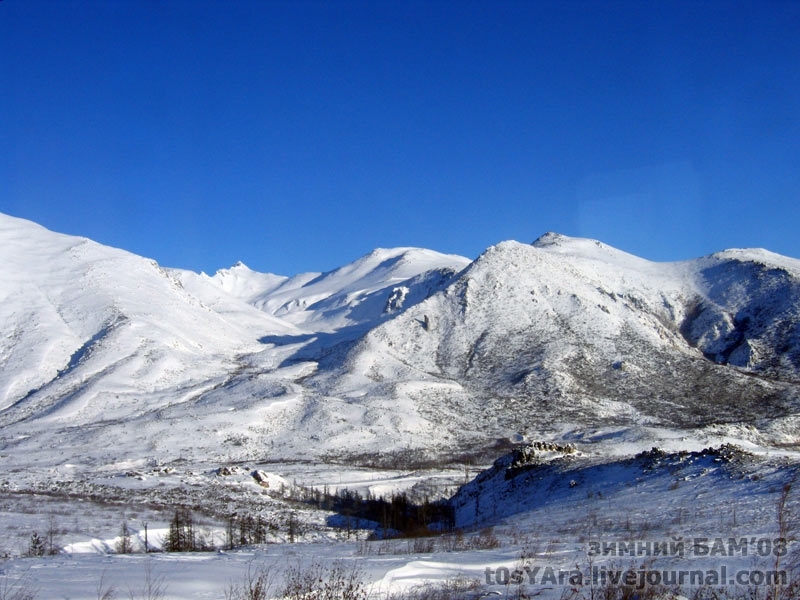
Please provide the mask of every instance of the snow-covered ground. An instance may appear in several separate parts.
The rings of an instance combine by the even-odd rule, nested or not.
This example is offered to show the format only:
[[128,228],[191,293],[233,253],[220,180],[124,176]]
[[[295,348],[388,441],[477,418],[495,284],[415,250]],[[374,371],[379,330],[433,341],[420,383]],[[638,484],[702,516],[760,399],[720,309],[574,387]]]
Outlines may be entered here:
[[[428,538],[365,541],[366,532],[332,533],[254,547],[203,553],[112,554],[116,538],[70,544],[57,557],[17,558],[0,562],[5,583],[36,588],[39,598],[98,598],[98,590],[114,587],[121,597],[144,597],[148,581],[164,584],[165,599],[222,598],[231,585],[241,583],[247,574],[268,570],[277,596],[288,568],[341,564],[358,571],[373,599],[396,597],[424,584],[446,585],[456,580],[475,582],[476,591],[451,597],[472,599],[492,592],[508,598],[520,591],[540,597],[557,599],[573,588],[589,597],[594,572],[597,585],[631,569],[643,582],[648,577],[685,577],[681,590],[689,598],[700,585],[693,578],[701,571],[704,585],[717,575],[727,579],[709,587],[743,591],[750,586],[736,584],[736,577],[751,577],[756,583],[773,571],[785,572],[789,581],[797,577],[797,535],[800,495],[796,487],[786,496],[785,514],[789,525],[781,532],[778,506],[785,483],[798,483],[798,463],[785,459],[728,451],[684,453],[649,452],[636,458],[608,462],[579,452],[569,461],[557,452],[540,454],[538,468],[523,469],[513,478],[504,477],[510,460],[505,460],[464,487],[456,498],[457,516],[465,531]],[[142,514],[129,518],[136,548],[141,548],[142,521],[154,516]],[[210,524],[197,528],[218,541],[224,539],[224,526]],[[101,527],[102,516],[89,510],[75,519]],[[167,531],[151,520],[149,538],[157,541]],[[365,473],[352,473],[345,478],[366,485]],[[764,594],[766,586],[754,586]]]

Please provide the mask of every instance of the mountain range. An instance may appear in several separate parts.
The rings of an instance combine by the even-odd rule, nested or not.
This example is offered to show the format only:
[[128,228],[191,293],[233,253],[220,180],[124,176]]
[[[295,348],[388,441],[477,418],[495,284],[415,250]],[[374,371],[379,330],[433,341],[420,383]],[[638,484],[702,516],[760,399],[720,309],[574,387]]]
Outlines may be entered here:
[[597,241],[547,233],[531,244],[505,240],[473,259],[416,248],[379,249],[331,272],[283,276],[254,272],[242,263],[210,275],[160,266],[152,260],[81,238],[51,232],[28,221],[0,214],[0,466],[35,473],[110,473],[131,467],[187,462],[204,465],[292,460],[409,466],[476,459],[531,439],[600,445],[621,455],[650,444],[701,447],[710,440],[729,439],[766,448],[795,447],[800,441],[800,261],[759,249],[734,249],[683,262],[657,263],[635,257]]

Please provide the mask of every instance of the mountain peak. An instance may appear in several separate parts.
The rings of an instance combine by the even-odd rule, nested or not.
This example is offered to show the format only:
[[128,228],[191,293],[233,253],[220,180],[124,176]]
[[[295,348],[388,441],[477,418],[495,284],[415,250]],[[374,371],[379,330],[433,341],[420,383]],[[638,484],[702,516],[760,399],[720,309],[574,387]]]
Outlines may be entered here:
[[573,238],[556,232],[546,232],[535,240],[532,244],[534,247],[541,248],[561,244],[569,241]]
[[759,263],[766,266],[776,267],[800,275],[800,260],[775,253],[765,249],[759,248],[732,248],[711,254],[708,258],[723,261],[735,261],[743,263]]
[[553,232],[547,232],[535,240],[531,245],[534,247],[542,249],[549,248],[562,248],[571,252],[578,252],[582,254],[590,253],[598,251],[628,254],[623,251],[593,238],[575,237]]

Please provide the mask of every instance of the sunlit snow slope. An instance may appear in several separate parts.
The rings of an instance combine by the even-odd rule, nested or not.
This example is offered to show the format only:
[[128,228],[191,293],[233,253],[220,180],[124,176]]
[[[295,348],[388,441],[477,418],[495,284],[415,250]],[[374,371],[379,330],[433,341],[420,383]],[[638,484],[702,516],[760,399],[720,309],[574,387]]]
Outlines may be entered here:
[[651,263],[594,241],[547,234],[531,245],[504,241],[473,260],[414,248],[380,249],[334,271],[288,277],[254,272],[241,263],[211,276],[161,267],[152,261],[83,239],[53,233],[27,221],[0,215],[0,440],[5,466],[65,464],[91,469],[188,459],[205,462],[315,458],[358,460],[441,457],[526,438],[597,438],[610,428],[626,428],[630,439],[673,435],[676,430],[692,430],[694,435],[741,436],[761,444],[796,444],[800,370],[800,261],[759,250],[732,250],[682,263]]
[[55,234],[27,221],[0,216],[0,296],[0,315],[4,334],[1,348],[0,404],[4,423],[34,419],[91,421],[130,414],[145,405],[151,409],[175,400],[193,388],[202,388],[232,368],[237,355],[259,349],[258,335],[296,333],[295,327],[229,297],[221,297],[214,309],[186,290],[177,275],[146,259],[81,238]]
[[739,427],[756,424],[777,443],[796,443],[800,349],[800,262],[759,250],[729,251],[693,261],[665,264],[647,262],[594,241],[547,234],[531,245],[508,241],[487,250],[446,289],[369,332],[342,362],[319,377],[328,393],[349,398],[385,398],[384,414],[396,405],[430,425],[430,433],[446,447],[462,447],[496,438],[517,439],[584,432],[593,427],[626,426],[661,428]]

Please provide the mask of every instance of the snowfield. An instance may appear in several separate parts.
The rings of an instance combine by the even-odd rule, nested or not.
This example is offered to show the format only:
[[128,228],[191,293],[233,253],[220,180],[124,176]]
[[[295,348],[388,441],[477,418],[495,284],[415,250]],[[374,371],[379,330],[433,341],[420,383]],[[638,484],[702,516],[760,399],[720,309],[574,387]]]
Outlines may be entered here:
[[[38,598],[98,598],[111,585],[119,596],[145,597],[146,582],[163,584],[166,598],[222,598],[249,573],[269,568],[276,596],[292,567],[356,567],[372,598],[412,597],[426,581],[460,589],[449,597],[567,597],[571,582],[531,576],[631,564],[640,571],[730,568],[730,572],[795,567],[800,427],[800,261],[758,249],[736,249],[678,263],[653,263],[594,241],[547,233],[531,244],[506,240],[473,260],[416,248],[379,249],[331,272],[286,276],[254,272],[241,263],[212,275],[162,267],[151,260],[0,214],[0,527],[3,531],[0,598],[17,589],[36,589]],[[412,503],[447,501],[460,534],[385,540],[388,529],[355,515],[338,514],[330,499],[350,493],[371,499],[404,495]],[[174,514],[184,508],[194,515],[195,532],[213,552],[163,552]],[[262,518],[266,532],[257,543],[228,548],[233,518]],[[725,540],[715,553],[665,553],[672,541]],[[145,522],[151,554],[118,554],[122,524],[129,530],[133,551],[143,551]],[[29,559],[33,532],[59,551],[55,556]],[[786,538],[786,553],[759,553],[758,545]]]

